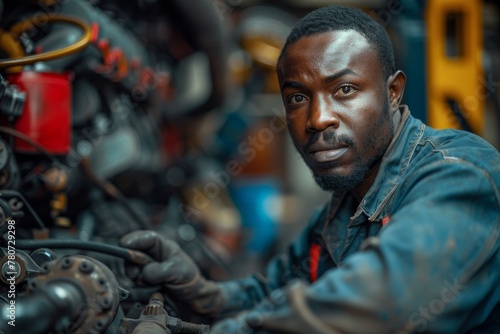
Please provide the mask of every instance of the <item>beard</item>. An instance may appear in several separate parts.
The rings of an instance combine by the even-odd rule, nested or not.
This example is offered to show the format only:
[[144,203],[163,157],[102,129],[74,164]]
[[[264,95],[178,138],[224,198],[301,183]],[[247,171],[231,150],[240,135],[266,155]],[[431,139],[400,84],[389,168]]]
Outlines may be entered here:
[[[368,141],[362,144],[369,148],[374,148],[377,152],[372,156],[364,159],[361,154],[357,154],[352,165],[352,172],[346,175],[338,174],[333,172],[322,174],[317,173],[311,168],[312,175],[316,183],[325,191],[345,191],[352,190],[358,186],[365,178],[368,173],[377,165],[382,158],[395,132],[395,127],[390,115],[390,108],[387,94],[383,106],[383,114],[377,123],[374,124],[373,128],[376,129],[388,122],[390,125],[389,133],[383,139],[383,144],[375,140],[374,136],[370,136]],[[306,147],[314,142],[322,135],[324,140],[330,142],[342,143],[352,147],[356,150],[357,146],[349,136],[336,136],[334,132],[325,132],[323,133],[317,133],[312,136]],[[337,167],[339,163],[335,161],[328,163],[322,164],[319,169],[328,170]]]

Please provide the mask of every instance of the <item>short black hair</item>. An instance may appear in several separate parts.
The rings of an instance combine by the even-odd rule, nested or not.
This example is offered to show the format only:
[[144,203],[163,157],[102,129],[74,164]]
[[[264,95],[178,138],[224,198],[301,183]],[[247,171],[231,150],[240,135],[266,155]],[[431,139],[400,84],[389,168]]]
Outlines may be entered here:
[[374,48],[381,65],[385,80],[395,72],[395,63],[393,47],[389,36],[383,26],[370,16],[359,9],[352,7],[333,5],[316,9],[305,16],[298,21],[288,36],[282,49],[278,61],[279,62],[285,52],[288,45],[298,40],[302,37],[329,31],[346,30],[352,29],[363,35]]

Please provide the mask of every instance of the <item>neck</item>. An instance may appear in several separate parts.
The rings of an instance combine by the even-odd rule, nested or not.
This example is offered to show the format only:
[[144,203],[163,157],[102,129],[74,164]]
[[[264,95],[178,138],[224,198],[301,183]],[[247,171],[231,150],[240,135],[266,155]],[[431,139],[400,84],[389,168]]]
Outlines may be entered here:
[[350,192],[358,202],[362,202],[361,201],[364,197],[371,187],[378,173],[379,169],[382,160],[382,156],[381,158],[377,160],[376,164],[368,171],[365,177],[361,183],[359,184],[353,189]]
[[[366,175],[362,182],[359,184],[352,190],[350,192],[358,202],[361,202],[362,200],[373,184],[379,170],[385,151],[383,156],[380,156],[376,161],[369,170]],[[393,140],[396,130],[399,126],[401,121],[401,113],[398,107],[392,115],[393,127],[393,131],[392,138],[387,147],[388,148]]]

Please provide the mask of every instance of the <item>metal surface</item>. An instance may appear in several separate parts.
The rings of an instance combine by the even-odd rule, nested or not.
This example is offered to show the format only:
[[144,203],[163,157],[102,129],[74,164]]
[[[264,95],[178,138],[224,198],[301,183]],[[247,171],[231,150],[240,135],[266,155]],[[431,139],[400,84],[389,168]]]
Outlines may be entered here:
[[185,322],[180,319],[170,316],[168,314],[164,307],[164,303],[165,299],[161,293],[156,292],[151,295],[149,303],[142,311],[140,317],[136,319],[126,318],[122,319],[118,330],[118,334],[166,334],[168,327],[169,333],[173,334],[177,333],[192,334],[208,334],[211,326]]
[[89,257],[78,255],[80,256],[68,256],[45,264],[43,269],[45,273],[29,280],[27,294],[34,293],[36,290],[45,285],[57,282],[71,282],[77,285],[82,291],[86,298],[84,302],[78,305],[77,316],[67,327],[72,334],[85,334],[95,331],[99,333],[105,330],[112,321],[115,316],[120,300],[118,287],[118,283],[114,275],[105,265],[98,261]]

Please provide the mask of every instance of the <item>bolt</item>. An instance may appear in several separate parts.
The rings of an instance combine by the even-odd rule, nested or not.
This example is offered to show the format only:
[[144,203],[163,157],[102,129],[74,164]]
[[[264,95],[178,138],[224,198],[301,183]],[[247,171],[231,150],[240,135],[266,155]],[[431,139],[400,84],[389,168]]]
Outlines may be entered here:
[[38,287],[38,282],[34,279],[33,279],[28,282],[28,287],[29,285],[30,290],[36,290]]
[[100,303],[103,309],[103,310],[107,310],[111,307],[112,303],[112,301],[110,297],[108,296],[106,296],[102,298],[101,303]]
[[41,267],[42,272],[45,274],[49,272],[51,267],[48,263],[43,263]]
[[103,293],[107,291],[107,282],[104,278],[100,277],[98,277],[96,278],[97,286],[96,291],[100,293]]
[[62,261],[61,266],[62,269],[67,269],[71,267],[73,263],[73,259],[69,257],[64,257]]
[[11,210],[15,211],[19,211],[23,206],[23,202],[20,201],[16,198],[12,198],[8,201],[9,207],[10,205]]
[[16,261],[6,261],[3,265],[1,270],[2,272],[2,276],[6,279],[10,278],[13,274],[14,275],[16,280],[20,275],[21,273],[21,268],[18,262]]
[[94,327],[98,330],[99,330],[103,329],[105,325],[105,321],[101,319],[99,319],[95,322]]
[[106,280],[104,278],[100,277],[97,279],[98,284],[101,286],[105,286],[106,284]]
[[94,266],[90,263],[86,261],[82,261],[79,266],[79,270],[83,273],[89,274],[90,273],[94,270]]

